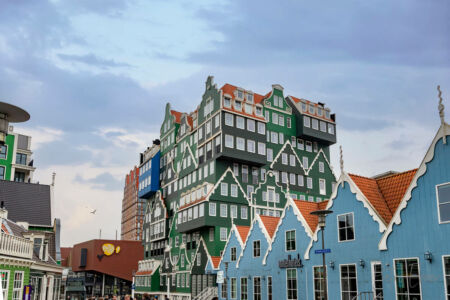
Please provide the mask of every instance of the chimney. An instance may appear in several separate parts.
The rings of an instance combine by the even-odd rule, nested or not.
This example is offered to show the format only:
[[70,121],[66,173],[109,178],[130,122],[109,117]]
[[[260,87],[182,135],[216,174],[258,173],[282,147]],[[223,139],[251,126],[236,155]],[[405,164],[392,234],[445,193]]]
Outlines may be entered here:
[[8,217],[8,212],[4,207],[4,201],[1,201],[0,208],[0,218],[3,219],[7,219]]

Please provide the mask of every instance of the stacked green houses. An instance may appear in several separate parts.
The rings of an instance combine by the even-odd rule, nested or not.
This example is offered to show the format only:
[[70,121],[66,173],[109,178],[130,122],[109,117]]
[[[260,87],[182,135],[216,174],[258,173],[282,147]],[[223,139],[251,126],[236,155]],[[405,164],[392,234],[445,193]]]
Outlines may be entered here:
[[336,180],[331,167],[329,147],[336,142],[335,117],[325,105],[283,94],[283,87],[276,85],[264,96],[245,89],[228,84],[218,89],[211,76],[207,78],[204,95],[196,110],[190,113],[175,112],[167,103],[159,141],[141,155],[139,197],[148,199],[143,228],[143,241],[146,254],[136,274],[136,293],[148,293],[172,299],[208,299],[216,294],[216,271],[232,225],[250,225],[256,215],[279,217],[285,206],[287,194],[296,199],[320,202],[329,198]]

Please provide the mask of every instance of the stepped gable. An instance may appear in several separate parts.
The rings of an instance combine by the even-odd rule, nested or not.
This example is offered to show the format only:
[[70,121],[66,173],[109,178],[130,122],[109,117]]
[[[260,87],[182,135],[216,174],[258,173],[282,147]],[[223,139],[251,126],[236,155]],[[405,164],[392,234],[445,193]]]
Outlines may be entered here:
[[240,236],[243,243],[245,244],[247,238],[250,230],[250,226],[243,226],[237,225],[236,228]]
[[265,227],[268,234],[269,234],[270,238],[273,238],[273,236],[275,232],[278,225],[278,223],[280,219],[279,217],[265,216],[260,215],[260,218]]
[[318,217],[314,215],[311,215],[311,212],[318,210],[325,210],[328,203],[328,201],[318,202],[320,203],[301,200],[294,200],[294,202],[297,207],[303,216],[311,230],[312,231],[314,232],[318,225]]
[[408,171],[376,179],[360,176],[361,175],[349,174],[349,175],[352,180],[358,187],[374,208],[387,224],[391,221],[392,217],[401,201],[415,174],[418,169],[414,169]]

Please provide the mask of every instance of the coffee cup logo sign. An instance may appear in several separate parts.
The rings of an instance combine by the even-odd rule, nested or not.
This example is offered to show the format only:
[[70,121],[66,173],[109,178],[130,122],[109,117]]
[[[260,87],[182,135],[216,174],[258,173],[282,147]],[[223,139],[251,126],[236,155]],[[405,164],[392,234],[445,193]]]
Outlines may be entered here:
[[98,259],[101,261],[104,256],[110,256],[114,254],[118,254],[121,250],[120,246],[115,247],[113,244],[109,243],[106,243],[102,245],[102,250],[103,254],[99,255],[97,255]]

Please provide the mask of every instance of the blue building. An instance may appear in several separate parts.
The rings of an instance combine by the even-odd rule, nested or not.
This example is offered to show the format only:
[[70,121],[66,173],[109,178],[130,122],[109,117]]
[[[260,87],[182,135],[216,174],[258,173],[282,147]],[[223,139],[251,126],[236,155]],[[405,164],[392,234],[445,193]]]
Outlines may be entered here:
[[138,197],[142,199],[148,199],[158,191],[160,187],[160,153],[159,140],[155,140],[153,146],[146,149],[141,155],[139,170],[139,184]]
[[329,201],[321,204],[290,199],[289,191],[284,192],[289,199],[279,221],[273,230],[273,234],[269,234],[267,228],[272,228],[264,220],[265,216],[256,215],[246,241],[242,241],[238,230],[231,231],[219,268],[225,275],[224,285],[219,285],[219,299],[324,299],[322,256],[315,253],[322,248],[321,232],[316,217],[309,215],[313,210],[328,209],[334,211],[326,217],[326,227],[324,233],[325,246],[332,251],[326,255],[326,266],[328,299],[359,299],[364,295],[376,299],[450,299],[450,126],[443,121],[419,168],[400,173],[389,172],[370,178],[352,174],[343,171]]

